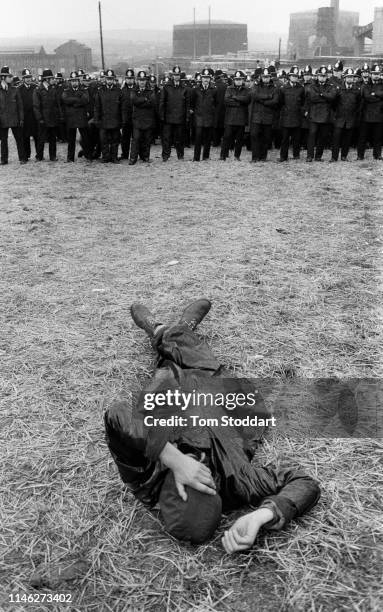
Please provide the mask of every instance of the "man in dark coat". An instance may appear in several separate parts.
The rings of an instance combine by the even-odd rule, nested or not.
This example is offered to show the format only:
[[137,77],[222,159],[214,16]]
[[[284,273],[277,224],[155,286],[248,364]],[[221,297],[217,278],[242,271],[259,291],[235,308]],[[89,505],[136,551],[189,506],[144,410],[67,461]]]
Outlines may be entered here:
[[332,118],[332,107],[337,96],[337,87],[328,82],[328,71],[325,65],[318,70],[317,76],[318,82],[311,84],[306,93],[306,99],[305,104],[307,108],[306,112],[309,120],[309,131],[307,147],[307,162],[317,161],[321,161],[323,153],[328,137],[329,128]]
[[373,158],[381,161],[382,143],[383,102],[383,85],[381,82],[381,70],[378,64],[372,66],[370,80],[362,85],[361,92],[361,101],[362,105],[360,130],[357,151],[358,149],[358,160],[363,160],[367,144],[367,140],[372,143],[373,151]]
[[58,124],[63,121],[62,111],[56,88],[53,84],[54,78],[52,71],[48,69],[44,69],[42,74],[42,78],[40,86],[36,88],[33,94],[33,104],[34,112],[38,125],[38,148],[36,158],[37,161],[42,161],[44,157],[44,145],[47,140],[49,144],[49,155],[50,161],[57,161],[57,148],[56,141]]
[[348,68],[346,72],[343,82],[339,88],[336,101],[333,137],[331,162],[335,162],[338,160],[340,148],[341,150],[341,160],[346,162],[351,143],[354,129],[359,123],[361,104],[361,97],[360,88],[354,84],[354,72],[352,68]]
[[288,152],[290,137],[292,142],[293,154],[293,159],[299,159],[300,155],[300,132],[304,106],[305,98],[304,88],[299,82],[299,69],[294,66],[289,73],[289,81],[281,87],[279,92],[280,100],[280,124],[282,131],[282,138],[279,161],[283,162],[288,160]]
[[0,78],[0,130],[1,152],[1,164],[4,165],[8,164],[8,131],[11,129],[16,142],[19,160],[21,164],[26,163],[23,149],[22,136],[22,131],[24,119],[22,100],[19,89],[13,85],[13,76],[6,65],[1,69]]
[[34,141],[35,151],[35,155],[37,155],[38,139],[38,126],[33,108],[33,93],[37,86],[32,80],[32,72],[26,68],[22,72],[22,83],[19,88],[20,96],[21,94],[24,116],[24,123],[22,131],[22,135],[24,159],[26,161],[30,160],[31,152],[31,145],[30,141],[32,136]]
[[225,106],[225,126],[222,145],[220,155],[220,159],[225,161],[229,154],[230,147],[234,145],[234,158],[239,162],[243,144],[245,131],[245,127],[248,122],[248,107],[250,100],[250,91],[245,85],[245,80],[246,76],[240,69],[234,73],[233,85],[227,87],[224,100]]
[[131,140],[133,132],[133,95],[134,97],[136,87],[135,82],[135,74],[133,69],[126,69],[125,81],[121,89],[121,93],[122,97],[121,101],[122,107],[122,121],[121,144],[121,151],[122,149],[121,159],[129,159]]
[[184,135],[186,123],[190,121],[190,88],[182,86],[181,79],[181,70],[179,66],[174,66],[172,74],[172,78],[163,88],[160,95],[160,103],[159,110],[161,122],[163,122],[162,135],[162,158],[165,163],[170,157],[172,144],[174,140],[178,159],[183,161],[184,157]]
[[133,95],[133,113],[132,117],[133,123],[133,135],[130,156],[129,165],[134,165],[137,161],[138,155],[143,162],[150,162],[150,149],[152,137],[152,132],[155,126],[156,122],[157,101],[155,92],[150,88],[145,71],[139,71],[137,77],[138,86]]
[[[62,95],[66,86],[66,85],[62,72],[57,72],[54,79],[54,83],[60,103],[62,99]],[[57,130],[57,137],[60,142],[67,142],[67,137],[66,128],[64,120],[59,123]]]
[[272,129],[275,111],[279,104],[279,90],[272,81],[269,69],[264,68],[257,84],[256,83],[251,91],[250,120],[251,150],[252,148],[252,162],[266,161],[267,153],[271,145]]
[[88,120],[89,96],[87,91],[80,84],[78,73],[74,71],[70,73],[68,81],[68,87],[62,92],[62,99],[68,144],[67,157],[67,162],[75,162],[75,152],[77,129],[80,133],[82,149],[85,157],[92,162],[89,139]]
[[217,90],[211,83],[211,73],[207,67],[202,71],[201,78],[201,84],[192,90],[191,111],[193,113],[195,128],[195,135],[194,154],[193,161],[200,161],[201,151],[201,147],[203,144],[203,160],[209,159],[217,106]]
[[115,74],[113,70],[109,69],[105,72],[106,81],[106,85],[98,90],[95,102],[94,121],[100,130],[100,137],[102,152],[102,161],[105,163],[109,162],[118,163],[118,149],[120,138],[120,127],[122,123],[122,97],[121,90],[115,82]]
[[303,110],[303,114],[301,124],[301,146],[303,149],[307,149],[307,145],[309,129],[309,125],[308,114],[308,110],[306,105],[307,97],[307,92],[310,87],[312,83],[313,78],[312,73],[312,67],[307,64],[303,70],[303,84],[305,96],[305,105]]
[[[319,499],[320,489],[315,480],[299,470],[288,468],[257,467],[250,463],[265,426],[269,425],[263,400],[254,384],[248,380],[229,377],[207,346],[194,331],[210,308],[210,302],[202,298],[186,307],[177,325],[166,326],[159,323],[145,306],[138,304],[132,305],[131,312],[135,323],[147,332],[158,355],[158,365],[152,381],[144,388],[133,411],[127,401],[115,401],[105,413],[106,440],[123,481],[139,500],[151,507],[158,502],[166,530],[176,538],[200,544],[212,536],[220,521],[222,509],[226,512],[250,505],[259,507],[237,520],[221,539],[227,553],[244,550],[252,546],[261,527],[278,530],[313,507]],[[228,419],[231,409],[241,423],[224,425],[224,418]],[[255,418],[257,425],[252,426],[241,422],[248,417]],[[191,398],[197,394],[206,400],[200,403]],[[188,407],[181,399],[189,396]],[[212,399],[224,397],[224,403]]]

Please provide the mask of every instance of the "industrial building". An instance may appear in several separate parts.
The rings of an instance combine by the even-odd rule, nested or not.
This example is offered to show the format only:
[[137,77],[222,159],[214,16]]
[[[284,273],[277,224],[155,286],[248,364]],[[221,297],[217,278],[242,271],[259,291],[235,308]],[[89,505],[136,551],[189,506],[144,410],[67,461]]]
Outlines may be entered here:
[[92,62],[92,50],[88,47],[74,40],[70,40],[54,50],[54,53],[47,53],[42,46],[38,50],[30,48],[13,48],[4,49],[0,48],[0,62],[1,66],[9,66],[14,75],[21,75],[23,68],[29,68],[34,75],[41,74],[43,69],[47,68],[55,72],[61,72],[65,75],[74,69],[82,68],[86,71],[90,71],[93,69]]
[[374,11],[374,21],[364,26],[358,26],[354,28],[355,46],[355,55],[361,56],[370,52],[374,56],[383,56],[383,7],[376,7]]
[[247,28],[247,24],[232,22],[228,21],[207,20],[175,25],[173,27],[173,57],[195,58],[203,56],[222,55],[247,51],[248,45]]
[[331,6],[321,7],[316,10],[291,13],[287,54],[289,59],[294,60],[319,56],[353,55],[355,46],[354,28],[359,24],[359,13],[350,11],[339,10],[339,0],[331,0]]

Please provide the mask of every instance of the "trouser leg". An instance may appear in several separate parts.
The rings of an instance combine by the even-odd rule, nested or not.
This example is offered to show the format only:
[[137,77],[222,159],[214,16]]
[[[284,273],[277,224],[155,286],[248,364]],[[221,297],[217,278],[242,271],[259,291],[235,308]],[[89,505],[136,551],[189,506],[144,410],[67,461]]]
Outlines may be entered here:
[[56,159],[57,149],[56,127],[48,127],[47,129],[47,133],[49,148],[49,157],[51,161],[55,160]]
[[327,141],[329,130],[329,124],[319,124],[319,125],[316,150],[315,159],[321,159],[323,154],[324,149],[327,143]]
[[77,129],[75,128],[68,128],[67,131],[67,140],[68,144],[67,153],[67,160],[70,161],[74,162],[75,158],[75,146]]
[[181,159],[184,157],[184,132],[185,128],[183,124],[177,124],[175,127],[174,131],[175,137],[175,146],[178,158]]
[[[343,128],[335,126],[333,131],[332,152],[332,159],[337,160],[338,160],[341,143],[342,137]],[[342,155],[343,157],[343,152]]]
[[192,368],[215,371],[220,367],[220,364],[213,354],[211,350],[203,340],[185,324],[178,324],[167,328],[163,329],[153,338],[152,343],[153,348],[157,351],[159,357],[158,366],[160,367],[163,360],[173,361],[177,365],[183,368]]
[[341,157],[343,158],[347,158],[351,144],[353,129],[348,128],[344,128],[343,131],[341,146]]
[[134,163],[136,163],[138,158],[139,151],[140,131],[137,127],[133,127],[132,138],[130,149],[130,161]]
[[162,135],[162,157],[163,159],[167,159],[169,158],[171,154],[172,131],[172,125],[167,123],[166,122],[163,126]]
[[199,161],[200,159],[201,154],[202,136],[203,128],[199,126],[195,128],[195,133],[194,154],[194,158],[193,156],[194,161]]
[[210,153],[211,144],[212,136],[212,128],[210,127],[206,127],[204,128],[203,129],[203,159],[209,159]]
[[231,125],[226,125],[224,129],[224,132],[222,145],[220,155],[221,159],[226,159],[229,153],[230,146],[233,134],[235,127]]
[[12,127],[11,129],[15,140],[18,154],[18,157],[19,161],[23,161],[25,156],[24,151],[23,145],[22,130],[20,127]]
[[268,151],[271,147],[272,131],[272,125],[263,125],[262,128],[262,143],[261,158],[262,160],[266,160]]
[[372,141],[373,155],[374,159],[378,159],[381,157],[382,149],[382,140],[381,136],[382,132],[382,123],[380,122],[378,123],[373,123],[370,129],[370,133],[372,133]]
[[252,161],[259,161],[261,158],[261,140],[262,128],[261,124],[257,123],[253,123],[251,126],[251,139]]
[[300,154],[300,147],[301,133],[301,129],[298,125],[298,127],[291,128],[292,150],[293,148],[293,158],[295,159],[299,158]]
[[31,136],[29,131],[23,130],[23,136],[22,134],[23,141],[24,159],[27,160],[29,159],[31,155],[31,151],[30,138]]
[[1,150],[1,163],[4,164],[8,163],[8,157],[9,153],[8,148],[8,128],[0,128]]
[[307,142],[307,157],[309,158],[313,158],[314,156],[314,152],[316,139],[318,128],[318,124],[314,122],[310,122],[308,137]]
[[133,131],[133,127],[131,122],[127,122],[129,123],[124,124],[123,129],[122,127],[121,142],[122,157],[123,159],[127,159],[129,158],[131,142],[132,135]]
[[280,159],[284,161],[288,160],[288,153],[290,134],[290,129],[286,127],[282,127],[282,137],[280,151]]
[[235,131],[234,151],[234,155],[236,158],[240,158],[240,157],[242,150],[244,140],[245,130],[245,126],[236,126]]

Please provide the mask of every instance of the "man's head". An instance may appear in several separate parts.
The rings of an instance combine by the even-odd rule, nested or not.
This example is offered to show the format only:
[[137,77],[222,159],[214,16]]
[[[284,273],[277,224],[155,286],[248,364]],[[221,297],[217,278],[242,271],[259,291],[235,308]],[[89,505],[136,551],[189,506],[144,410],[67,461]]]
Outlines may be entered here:
[[167,531],[173,536],[180,540],[189,541],[194,544],[200,544],[209,539],[217,528],[220,522],[222,510],[222,501],[219,494],[211,495],[200,492],[188,486],[185,487],[188,498],[186,502],[182,500],[176,488],[173,472],[169,471],[165,478],[159,497],[159,503],[162,517]]
[[233,80],[234,80],[234,84],[236,87],[240,87],[244,84],[245,78],[245,74],[240,70],[239,70],[235,72]]
[[54,76],[51,70],[49,69],[44,69],[42,73],[41,78],[42,82],[46,82],[48,85],[52,85],[54,82]]
[[111,87],[114,85],[115,81],[115,74],[114,70],[110,69],[109,69],[105,71],[105,80],[107,87]]
[[132,69],[127,69],[126,72],[125,77],[125,81],[128,86],[133,86],[135,81],[135,77],[134,70]]
[[22,77],[23,81],[26,85],[30,85],[32,81],[32,73],[28,68],[24,68],[22,71]]
[[139,89],[142,90],[146,88],[147,80],[147,76],[145,71],[143,70],[142,70],[138,72],[137,77],[137,81]]
[[271,76],[269,69],[268,68],[264,68],[266,69],[263,69],[261,74],[260,77],[261,81],[266,85],[270,84]]
[[379,82],[381,77],[381,73],[380,66],[377,64],[376,64],[372,66],[371,71],[371,79],[373,83],[375,83]]
[[79,86],[79,79],[78,74],[76,71],[72,71],[70,74],[69,79],[68,79],[70,84],[73,89],[77,89]]
[[327,70],[326,66],[321,66],[318,71],[317,74],[318,83],[321,85],[325,84],[328,78],[328,68]]
[[352,68],[348,68],[345,73],[344,77],[345,83],[348,86],[350,86],[354,84],[354,81],[355,77],[354,72]]
[[294,85],[294,84],[298,83],[299,79],[299,68],[296,66],[292,66],[289,73],[289,78],[290,82]]
[[178,65],[173,67],[172,74],[173,82],[178,85],[180,83],[181,77],[181,71],[182,73],[180,66],[179,67]]
[[209,86],[211,79],[211,74],[208,68],[204,68],[201,74],[201,78],[202,86],[205,88]]

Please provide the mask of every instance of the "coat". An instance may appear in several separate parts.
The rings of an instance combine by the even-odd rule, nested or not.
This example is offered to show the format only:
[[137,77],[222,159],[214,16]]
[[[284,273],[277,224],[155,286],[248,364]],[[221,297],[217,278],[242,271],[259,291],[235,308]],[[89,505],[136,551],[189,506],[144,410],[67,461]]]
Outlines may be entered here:
[[334,122],[334,127],[352,129],[358,124],[360,118],[361,102],[361,93],[359,88],[355,86],[351,86],[349,90],[343,83],[338,92],[336,102]]
[[279,103],[279,89],[271,82],[267,86],[261,83],[255,84],[251,92],[250,124],[258,123],[265,125],[272,125],[274,121],[275,111],[278,107]]
[[224,126],[225,116],[225,102],[224,104],[225,97],[225,93],[228,85],[221,81],[216,82],[217,97],[216,118],[215,128],[216,127],[221,130]]
[[157,105],[156,92],[147,87],[143,90],[135,89],[132,99],[133,110],[132,113],[133,128],[142,129],[142,130],[154,128],[156,123],[157,111]]
[[62,99],[65,121],[67,129],[78,128],[83,128],[88,126],[88,116],[89,96],[87,91],[80,87],[76,90],[70,86],[64,90],[62,94]]
[[248,122],[248,107],[250,100],[250,92],[245,86],[237,87],[232,85],[227,87],[224,100],[225,108],[225,125],[246,126]]
[[380,83],[374,84],[370,81],[369,83],[362,85],[361,91],[362,105],[362,121],[369,123],[377,123],[383,121],[383,85]]
[[7,89],[0,88],[0,128],[5,128],[18,127],[23,122],[24,118],[22,99],[19,90],[15,87],[9,85]]
[[120,128],[122,121],[122,97],[121,90],[118,86],[114,85],[110,88],[106,86],[100,88],[96,96],[94,114],[94,122],[102,129],[116,129]]
[[303,86],[299,84],[295,85],[288,83],[280,88],[280,103],[281,107],[280,114],[280,127],[285,128],[295,128],[300,127],[302,123],[303,111],[305,99],[305,91]]
[[42,84],[34,90],[33,101],[34,112],[36,119],[39,123],[44,123],[46,127],[57,127],[62,119],[62,112],[58,95],[58,93],[55,87],[51,85],[46,89],[44,85]]
[[206,90],[202,86],[192,89],[191,108],[194,112],[194,121],[195,127],[214,127],[216,120],[217,98],[217,89],[210,85]]
[[181,85],[175,86],[172,82],[163,87],[160,97],[159,114],[160,112],[160,120],[170,124],[183,124],[190,119],[189,118],[191,91],[190,89]]
[[18,89],[20,94],[22,101],[24,116],[24,121],[23,132],[25,136],[36,135],[37,131],[37,123],[33,107],[33,94],[37,86],[35,84],[31,84],[28,88],[23,82]]
[[326,123],[330,123],[333,117],[333,105],[337,95],[337,88],[329,82],[320,85],[315,83],[310,85],[306,92],[306,99],[305,103],[307,108],[308,116],[309,121],[322,124]]
[[125,83],[121,89],[122,101],[122,120],[123,124],[127,124],[132,123],[133,111],[133,98],[136,91],[136,86],[128,87]]

